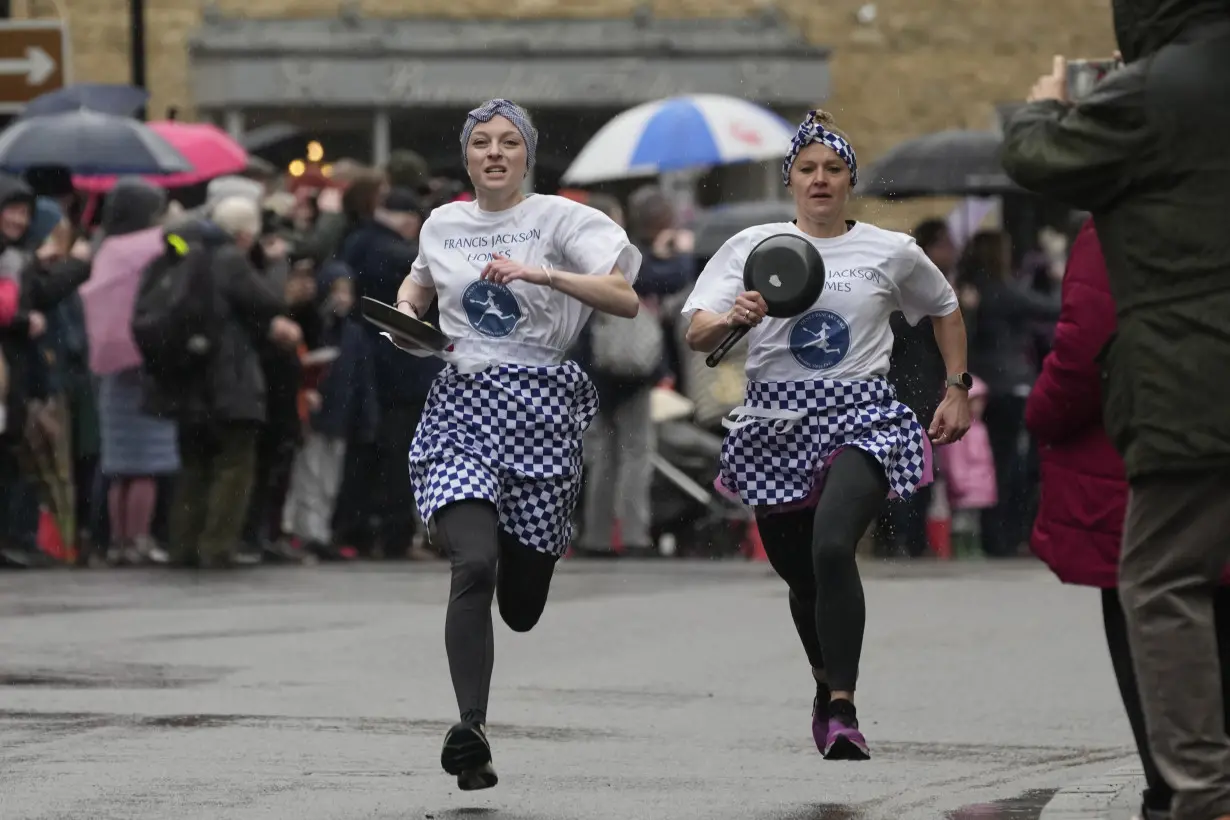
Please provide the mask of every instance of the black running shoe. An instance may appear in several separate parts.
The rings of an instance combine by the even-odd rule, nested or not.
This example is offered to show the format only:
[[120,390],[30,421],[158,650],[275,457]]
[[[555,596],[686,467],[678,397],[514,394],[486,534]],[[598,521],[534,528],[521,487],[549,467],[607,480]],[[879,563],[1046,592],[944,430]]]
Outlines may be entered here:
[[492,764],[491,750],[482,725],[471,721],[462,721],[451,728],[445,737],[441,758],[441,766],[448,774],[457,776],[459,790],[468,791],[485,789],[497,786],[498,778]]

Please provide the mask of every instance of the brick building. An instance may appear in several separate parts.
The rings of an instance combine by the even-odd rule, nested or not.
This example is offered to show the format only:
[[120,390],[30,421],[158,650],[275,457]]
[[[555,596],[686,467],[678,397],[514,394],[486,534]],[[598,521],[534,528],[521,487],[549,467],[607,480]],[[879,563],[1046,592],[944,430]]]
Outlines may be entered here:
[[[1114,48],[1108,0],[655,0],[200,0],[146,0],[151,117],[177,105],[183,117],[206,116],[235,130],[279,118],[335,134],[332,152],[371,158],[408,140],[439,142],[441,152],[451,152],[458,115],[490,89],[519,88],[550,134],[555,126],[557,165],[615,110],[677,89],[723,91],[761,99],[789,116],[820,101],[854,138],[864,164],[902,139],[943,128],[990,126],[997,104],[1019,99],[1054,55],[1103,56]],[[54,0],[69,13],[74,80],[123,83],[128,78],[128,0]],[[51,16],[53,0],[13,0],[14,16]],[[446,52],[461,49],[472,66],[481,55],[484,68],[450,70]],[[592,63],[586,86],[577,79],[579,64]]]

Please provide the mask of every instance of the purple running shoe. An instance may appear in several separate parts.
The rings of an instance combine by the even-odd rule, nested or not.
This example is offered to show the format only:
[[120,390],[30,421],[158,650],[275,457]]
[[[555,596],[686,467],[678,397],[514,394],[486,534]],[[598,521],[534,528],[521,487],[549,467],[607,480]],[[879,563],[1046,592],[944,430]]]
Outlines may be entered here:
[[818,751],[823,754],[826,746],[829,729],[830,717],[829,704],[831,693],[827,686],[818,685],[816,695],[813,703],[812,724],[812,735]]
[[822,754],[826,760],[870,760],[870,753],[866,739],[859,730],[855,707],[850,701],[841,699],[832,701],[829,705],[830,716]]

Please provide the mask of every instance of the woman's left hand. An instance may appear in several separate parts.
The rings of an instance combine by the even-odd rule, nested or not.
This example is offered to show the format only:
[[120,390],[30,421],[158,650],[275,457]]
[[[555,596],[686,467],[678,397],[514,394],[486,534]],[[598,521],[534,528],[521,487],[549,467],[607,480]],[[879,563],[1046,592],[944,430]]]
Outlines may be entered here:
[[530,268],[516,261],[497,254],[493,254],[493,259],[486,265],[481,274],[481,278],[499,284],[505,284],[519,280],[538,285],[547,285],[551,279],[543,268]]
[[1062,102],[1067,102],[1067,63],[1065,57],[1056,55],[1053,59],[1052,72],[1039,78],[1028,95],[1028,102],[1051,100]]
[[961,439],[971,426],[968,393],[960,388],[950,388],[934,415],[928,434],[934,444],[940,445],[953,443]]

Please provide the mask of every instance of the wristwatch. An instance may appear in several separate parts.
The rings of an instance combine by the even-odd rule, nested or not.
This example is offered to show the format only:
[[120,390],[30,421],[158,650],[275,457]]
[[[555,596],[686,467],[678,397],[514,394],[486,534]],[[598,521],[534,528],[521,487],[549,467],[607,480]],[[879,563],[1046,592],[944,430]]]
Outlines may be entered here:
[[948,377],[945,386],[948,387],[958,387],[967,391],[971,389],[973,385],[973,380],[971,374],[967,372],[963,372]]

